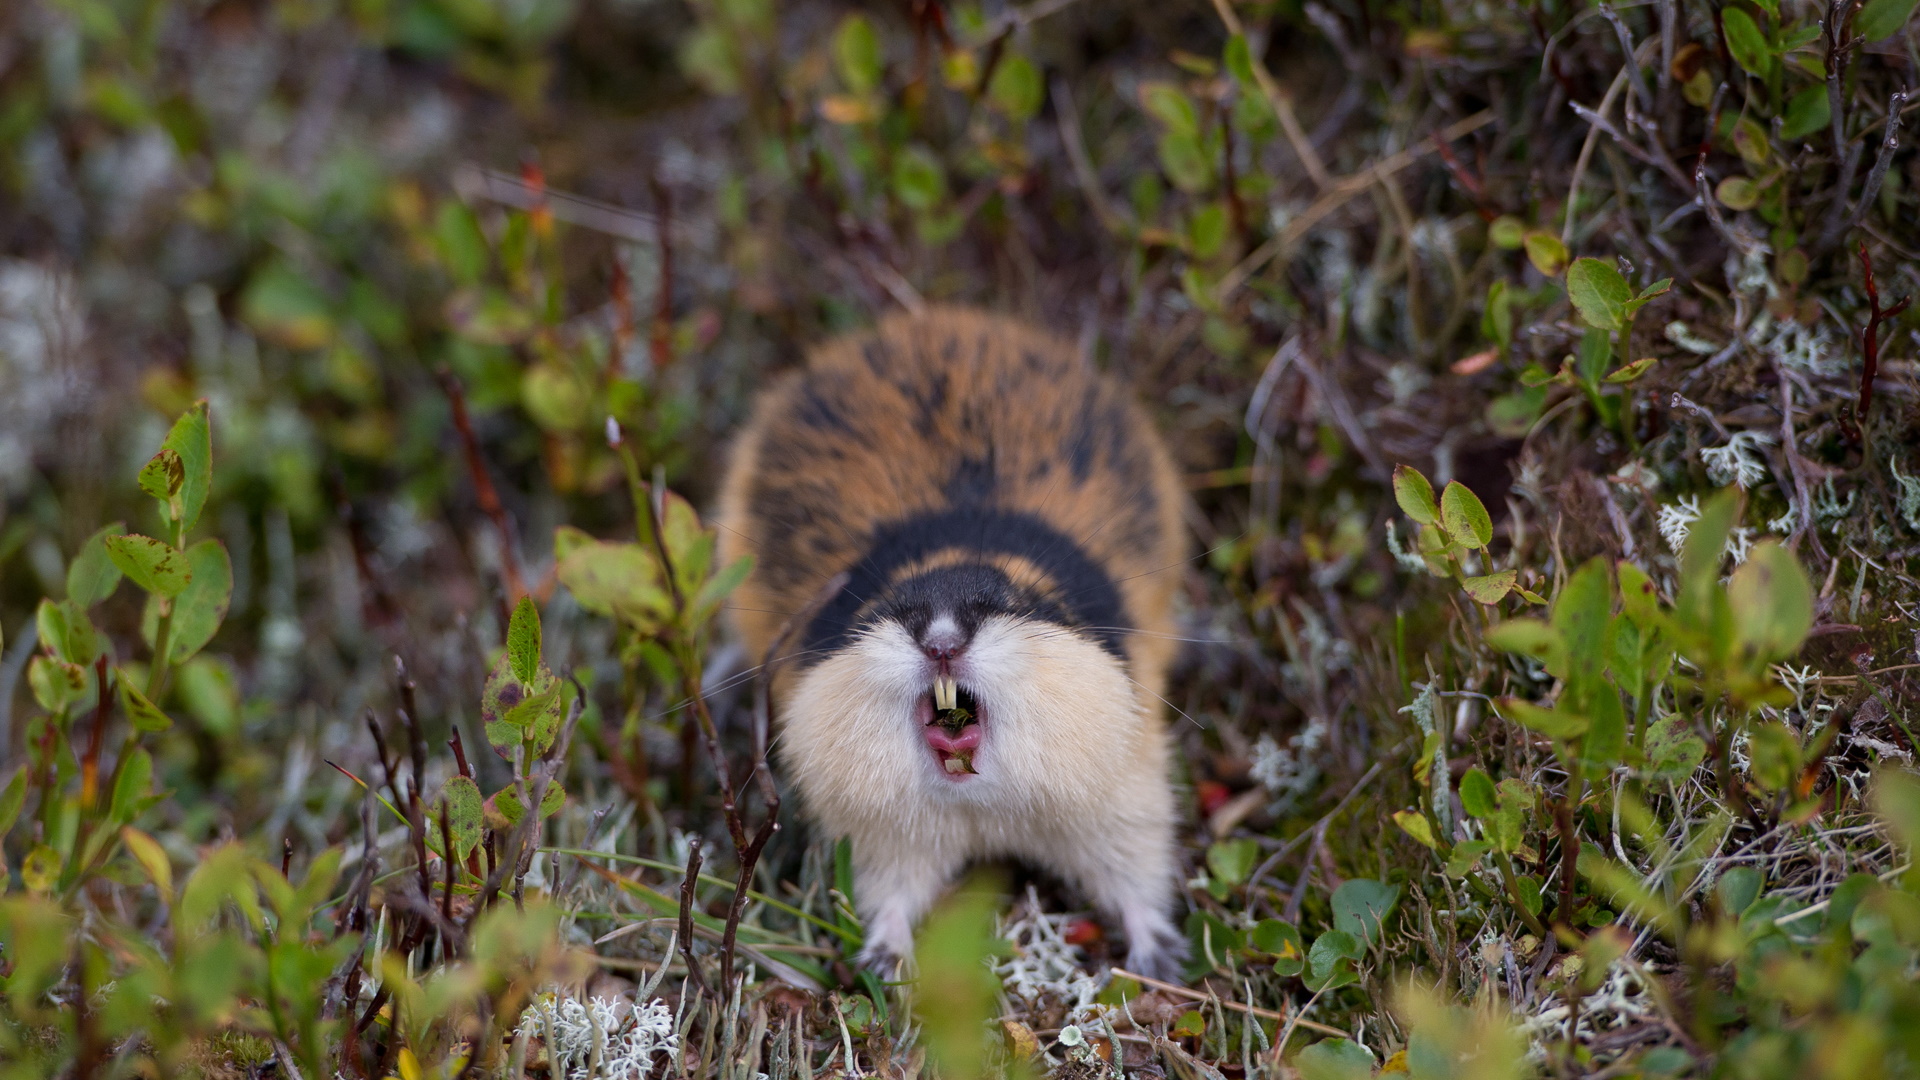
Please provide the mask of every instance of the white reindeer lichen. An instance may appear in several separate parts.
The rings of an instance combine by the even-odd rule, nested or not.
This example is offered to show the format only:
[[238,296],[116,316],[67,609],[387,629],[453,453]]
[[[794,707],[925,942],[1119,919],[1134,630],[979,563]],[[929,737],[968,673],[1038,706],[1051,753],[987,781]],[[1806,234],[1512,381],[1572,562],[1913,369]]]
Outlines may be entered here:
[[1701,450],[1700,456],[1712,482],[1721,487],[1731,483],[1744,491],[1763,481],[1767,475],[1766,463],[1758,454],[1759,448],[1774,444],[1772,438],[1760,432],[1745,430],[1733,433],[1726,445]]
[[516,1033],[544,1040],[552,1074],[574,1080],[641,1080],[652,1071],[656,1056],[663,1055],[670,1061],[678,1062],[679,1042],[671,1009],[657,997],[638,1007],[623,998],[594,997],[584,1001],[558,993],[541,994],[523,1013]]
[[1094,1002],[1106,981],[1084,970],[1082,949],[1064,940],[1065,927],[1076,918],[1067,914],[1047,914],[1042,910],[1036,893],[1031,888],[1018,917],[1000,926],[1000,937],[1011,944],[1013,955],[993,968],[1009,996],[1031,1007],[1049,998],[1066,1006],[1068,1023],[1081,1023],[1098,1018],[1106,1008]]

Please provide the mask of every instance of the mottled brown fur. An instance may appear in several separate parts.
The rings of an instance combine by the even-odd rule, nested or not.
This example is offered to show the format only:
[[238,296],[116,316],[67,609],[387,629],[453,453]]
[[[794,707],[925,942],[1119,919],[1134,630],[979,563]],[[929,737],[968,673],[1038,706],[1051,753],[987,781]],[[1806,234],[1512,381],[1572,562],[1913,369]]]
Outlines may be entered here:
[[[816,598],[823,584],[862,557],[877,525],[927,512],[981,503],[1032,513],[1075,541],[1116,582],[1124,599],[1132,677],[1157,695],[1174,651],[1172,601],[1187,553],[1178,475],[1151,422],[1127,391],[1083,362],[1069,342],[1024,324],[968,309],[934,308],[922,315],[885,318],[874,332],[839,338],[815,350],[806,369],[790,374],[763,395],[738,443],[720,502],[722,564],[749,552],[757,558],[756,571],[731,600],[731,616],[753,660],[760,661],[782,624]],[[1034,577],[1017,555],[992,559],[1018,581]]]

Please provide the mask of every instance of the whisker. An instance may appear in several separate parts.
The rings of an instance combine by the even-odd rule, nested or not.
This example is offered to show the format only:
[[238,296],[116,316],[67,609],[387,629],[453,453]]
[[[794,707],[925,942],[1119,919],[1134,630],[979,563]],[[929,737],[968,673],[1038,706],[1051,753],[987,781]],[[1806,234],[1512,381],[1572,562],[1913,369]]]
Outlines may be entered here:
[[1178,706],[1162,695],[1152,690],[1130,676],[1123,670],[1121,675],[1136,686],[1150,694],[1202,731],[1206,730],[1206,726],[1202,724]]

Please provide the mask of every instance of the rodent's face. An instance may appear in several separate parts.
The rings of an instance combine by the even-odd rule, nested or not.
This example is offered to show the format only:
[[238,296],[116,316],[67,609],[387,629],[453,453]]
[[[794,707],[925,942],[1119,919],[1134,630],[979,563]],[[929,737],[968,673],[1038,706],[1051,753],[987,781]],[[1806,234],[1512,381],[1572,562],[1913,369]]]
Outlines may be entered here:
[[1155,747],[1149,713],[1119,659],[1085,634],[1032,616],[996,613],[971,621],[937,609],[923,619],[886,616],[873,619],[843,647],[807,671],[797,682],[783,718],[782,756],[810,805],[828,824],[849,828],[855,819],[951,802],[1042,807],[1054,799],[1085,799],[1084,787],[1103,791],[1120,782],[1134,759]]

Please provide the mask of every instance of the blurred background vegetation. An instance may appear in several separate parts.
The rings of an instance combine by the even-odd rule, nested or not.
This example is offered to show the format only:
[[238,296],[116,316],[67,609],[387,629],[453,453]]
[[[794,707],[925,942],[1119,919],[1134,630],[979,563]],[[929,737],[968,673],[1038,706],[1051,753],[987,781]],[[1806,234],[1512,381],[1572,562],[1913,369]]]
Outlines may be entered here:
[[[1920,921],[1913,721],[1920,694],[1920,310],[1914,0],[1076,2],[851,4],[747,0],[15,0],[0,15],[0,1075],[453,1076],[1157,1074],[1201,1078],[1558,1075],[1898,1076],[1920,1071]],[[893,310],[956,300],[1048,324],[1149,401],[1188,476],[1201,549],[1187,584],[1191,646],[1170,703],[1188,798],[1190,989],[1108,975],[1113,942],[1048,883],[983,879],[930,924],[919,992],[856,970],[844,852],[798,825],[762,832],[776,780],[755,769],[753,684],[713,621],[729,581],[698,521],[752,391],[822,338]]]

